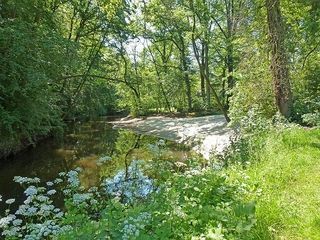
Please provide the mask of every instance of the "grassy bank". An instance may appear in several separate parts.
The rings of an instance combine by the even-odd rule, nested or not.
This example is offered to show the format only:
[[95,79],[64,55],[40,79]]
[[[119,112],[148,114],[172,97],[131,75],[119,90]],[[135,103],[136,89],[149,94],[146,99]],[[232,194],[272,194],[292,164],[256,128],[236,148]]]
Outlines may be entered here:
[[251,165],[246,171],[251,183],[262,189],[262,194],[257,199],[256,212],[257,224],[253,231],[252,239],[291,239],[298,240],[315,239],[320,239],[320,180],[319,176],[320,168],[320,129],[306,129],[294,127],[280,132],[272,132],[263,137],[256,139],[256,143],[261,147],[254,147],[249,151],[256,151],[251,153]]

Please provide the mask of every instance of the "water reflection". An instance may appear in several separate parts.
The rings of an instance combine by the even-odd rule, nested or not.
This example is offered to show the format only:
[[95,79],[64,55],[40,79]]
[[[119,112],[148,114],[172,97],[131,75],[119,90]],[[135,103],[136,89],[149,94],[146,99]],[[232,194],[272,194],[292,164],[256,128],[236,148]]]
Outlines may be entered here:
[[[104,121],[91,121],[84,123],[79,123],[70,124],[64,138],[60,141],[49,139],[42,142],[35,147],[17,155],[11,161],[0,168],[0,194],[4,199],[13,198],[17,198],[17,204],[23,200],[23,189],[17,184],[12,181],[14,176],[38,177],[43,181],[47,181],[55,178],[62,171],[66,172],[77,167],[84,168],[80,176],[81,184],[85,187],[95,186],[100,180],[102,176],[111,178],[119,171],[124,170],[126,175],[132,160],[137,159],[151,160],[155,161],[157,157],[150,150],[149,146],[159,140],[156,137],[139,135],[131,131],[119,129],[113,129],[111,124]],[[168,150],[163,153],[162,157],[169,160],[182,162],[188,158],[189,152],[183,146],[175,144],[171,142],[164,142]],[[98,160],[109,156],[111,160],[101,165]],[[0,203],[0,210],[2,211],[4,203]],[[157,171],[153,174],[156,175]]]

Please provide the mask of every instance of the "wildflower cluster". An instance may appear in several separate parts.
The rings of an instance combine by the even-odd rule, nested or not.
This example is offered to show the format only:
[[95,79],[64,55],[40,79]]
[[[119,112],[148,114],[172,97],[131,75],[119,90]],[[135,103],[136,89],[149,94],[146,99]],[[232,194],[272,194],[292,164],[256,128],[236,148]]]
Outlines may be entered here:
[[126,202],[132,202],[140,198],[144,198],[153,191],[153,182],[149,177],[145,176],[139,167],[139,161],[132,161],[132,162],[126,171],[122,170],[114,177],[110,179],[106,179],[103,184],[105,188],[107,193],[115,197],[120,197]]
[[[255,225],[255,202],[246,202],[243,197],[255,190],[247,183],[248,177],[244,174],[237,171],[239,181],[234,180],[228,175],[215,170],[209,166],[205,168],[198,166],[189,167],[187,163],[183,171],[178,171],[169,175],[163,182],[154,180],[144,174],[140,161],[134,160],[126,169],[118,172],[113,178],[103,179],[101,186],[85,189],[81,186],[79,176],[81,169],[77,169],[66,172],[60,172],[58,178],[41,185],[40,178],[14,177],[15,181],[24,187],[25,200],[16,211],[10,209],[15,202],[13,198],[4,200],[0,194],[0,201],[9,206],[4,215],[0,217],[0,227],[1,237],[8,239],[69,239],[76,236],[87,239],[88,235],[93,239],[129,239],[148,239],[152,236],[162,239],[247,239],[242,237]],[[62,196],[65,201],[64,211],[54,205],[53,199],[55,195]],[[107,156],[98,160],[102,164],[110,160]],[[162,174],[161,170],[153,165],[154,168]],[[162,146],[160,141],[156,146]],[[149,161],[144,167],[148,168]]]
[[24,239],[42,239],[49,236],[55,236],[65,231],[70,227],[61,225],[61,223],[64,213],[58,208],[53,205],[53,201],[51,198],[57,191],[53,189],[55,183],[47,183],[46,187],[39,186],[40,180],[39,178],[31,178],[16,176],[13,180],[25,188],[24,193],[26,197],[25,201],[18,208],[14,213],[10,208],[10,205],[14,203],[16,199],[8,199],[4,202],[9,206],[5,212],[5,216],[0,219],[0,229],[2,229],[2,236],[10,238],[20,238],[24,237]]
[[122,223],[122,227],[123,226],[121,231],[123,240],[136,239],[138,238],[141,232],[141,230],[142,232],[149,223],[150,225],[151,218],[151,214],[147,212],[141,212],[136,218],[132,217],[130,217]]

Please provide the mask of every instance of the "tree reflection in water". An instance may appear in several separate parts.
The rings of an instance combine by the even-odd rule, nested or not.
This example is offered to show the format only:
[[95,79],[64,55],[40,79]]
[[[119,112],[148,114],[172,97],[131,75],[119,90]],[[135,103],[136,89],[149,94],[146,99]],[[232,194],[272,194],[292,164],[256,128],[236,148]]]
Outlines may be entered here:
[[[81,184],[86,188],[100,184],[102,177],[111,179],[121,171],[124,171],[126,180],[130,178],[129,169],[133,160],[146,160],[140,166],[148,177],[153,179],[158,178],[165,178],[164,171],[160,177],[158,170],[166,164],[174,163],[176,161],[185,161],[189,154],[189,150],[182,146],[168,141],[162,141],[161,154],[157,154],[151,146],[160,141],[157,137],[141,135],[129,130],[115,129],[105,120],[99,120],[82,123],[78,122],[69,125],[69,129],[61,140],[48,139],[40,143],[35,147],[30,149],[15,156],[8,164],[1,166],[0,171],[1,181],[8,183],[6,184],[0,184],[0,194],[5,198],[15,197],[17,205],[23,198],[23,191],[25,190],[12,181],[14,176],[35,177],[39,177],[43,181],[49,181],[57,177],[59,172],[67,172],[80,166],[83,170],[80,175]],[[101,165],[99,161],[105,158],[110,159]]]

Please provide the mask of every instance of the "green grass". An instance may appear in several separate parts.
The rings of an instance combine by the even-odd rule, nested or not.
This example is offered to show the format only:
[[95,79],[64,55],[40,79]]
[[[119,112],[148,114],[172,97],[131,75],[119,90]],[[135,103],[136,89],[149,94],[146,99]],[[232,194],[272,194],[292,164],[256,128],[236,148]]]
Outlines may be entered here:
[[320,240],[320,129],[304,129],[295,127],[279,132],[275,132],[271,133],[266,137],[265,142],[260,149],[256,150],[255,156],[260,160],[255,159],[255,163],[250,167],[246,171],[250,178],[250,181],[262,189],[262,194],[257,200],[257,224],[253,232],[253,239],[258,239],[305,240],[309,239]]

